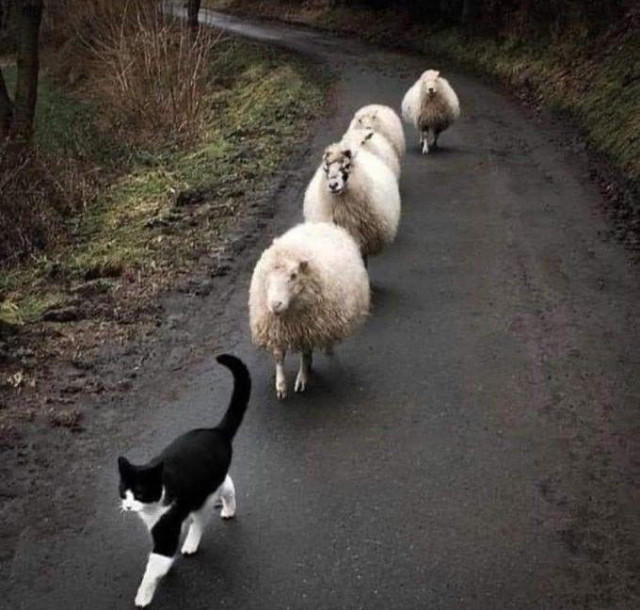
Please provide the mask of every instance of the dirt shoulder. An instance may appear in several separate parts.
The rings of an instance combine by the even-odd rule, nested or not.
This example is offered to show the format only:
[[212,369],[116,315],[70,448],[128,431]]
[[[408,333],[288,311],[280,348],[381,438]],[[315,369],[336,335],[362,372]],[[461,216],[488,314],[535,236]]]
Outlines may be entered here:
[[562,145],[582,155],[589,166],[589,178],[597,185],[605,202],[603,210],[610,222],[612,236],[624,243],[636,261],[640,259],[640,126],[636,118],[640,115],[640,42],[635,34],[640,18],[639,11],[630,11],[626,18],[596,38],[584,39],[579,31],[568,31],[566,36],[552,41],[532,42],[505,32],[501,37],[468,36],[458,28],[444,24],[426,25],[413,22],[408,15],[396,10],[373,10],[357,7],[331,6],[332,3],[314,2],[293,4],[277,0],[256,2],[252,0],[205,0],[202,4],[216,10],[306,25],[340,35],[354,37],[389,48],[422,54],[431,61],[439,60],[498,82],[523,106],[532,119],[548,123],[559,120],[564,129],[569,122],[575,127],[575,136]]

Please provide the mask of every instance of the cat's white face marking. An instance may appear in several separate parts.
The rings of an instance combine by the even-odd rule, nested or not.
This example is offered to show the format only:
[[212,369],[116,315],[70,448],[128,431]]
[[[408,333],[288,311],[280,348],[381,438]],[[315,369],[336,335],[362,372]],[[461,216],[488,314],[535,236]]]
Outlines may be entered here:
[[164,505],[165,489],[163,488],[161,497],[159,501],[150,503],[143,503],[135,499],[132,490],[125,490],[125,497],[121,502],[121,510],[125,512],[134,512],[138,514],[149,530],[153,527],[158,520],[171,508],[171,505]]
[[123,511],[128,512],[128,511],[135,512],[139,512],[143,509],[145,505],[140,501],[136,500],[131,490],[125,490],[125,498],[121,502],[121,507]]

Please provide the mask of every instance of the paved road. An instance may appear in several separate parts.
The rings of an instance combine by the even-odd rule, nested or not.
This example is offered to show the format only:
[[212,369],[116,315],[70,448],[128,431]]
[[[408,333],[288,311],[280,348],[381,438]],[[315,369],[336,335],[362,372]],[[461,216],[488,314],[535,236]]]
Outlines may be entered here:
[[[246,358],[254,375],[255,393],[247,420],[237,439],[233,473],[238,490],[239,518],[231,524],[212,523],[198,558],[180,561],[160,589],[153,607],[163,609],[482,609],[638,608],[638,462],[637,439],[640,351],[638,274],[619,245],[605,239],[607,227],[599,211],[600,201],[578,161],[563,149],[563,130],[535,126],[502,94],[475,79],[448,71],[464,105],[464,119],[441,139],[442,151],[423,159],[412,140],[402,171],[403,218],[397,244],[372,264],[373,314],[367,326],[331,359],[317,358],[317,376],[308,394],[277,403],[272,386],[272,363],[249,346],[246,319],[246,286],[259,248],[251,248],[221,313],[212,316],[214,296],[203,301],[200,324],[216,330],[224,346]],[[122,450],[145,456],[183,429],[215,421],[227,400],[230,382],[210,358],[156,384],[166,391],[136,397],[140,415],[130,426],[130,441],[94,458],[94,503],[78,508],[83,520],[49,540],[23,533],[5,601],[12,610],[115,609],[130,607],[144,564],[148,541],[140,523],[116,511],[114,456]],[[324,146],[341,133],[354,109],[373,100],[398,107],[403,93],[430,61],[379,51],[354,42],[281,26],[248,24],[213,15],[217,23],[255,37],[285,45],[330,63],[336,88],[331,119],[321,121],[307,157],[279,197],[278,210],[259,246],[299,218],[303,190]]]

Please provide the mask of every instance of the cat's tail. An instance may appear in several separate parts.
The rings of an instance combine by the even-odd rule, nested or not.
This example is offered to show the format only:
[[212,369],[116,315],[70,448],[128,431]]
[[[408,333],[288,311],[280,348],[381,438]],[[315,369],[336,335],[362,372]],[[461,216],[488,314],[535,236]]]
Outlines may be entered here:
[[229,441],[232,440],[241,424],[247,407],[251,392],[251,378],[248,370],[245,364],[237,357],[227,354],[221,354],[216,359],[218,362],[226,367],[232,372],[234,379],[234,386],[233,391],[228,409],[217,428],[224,434]]

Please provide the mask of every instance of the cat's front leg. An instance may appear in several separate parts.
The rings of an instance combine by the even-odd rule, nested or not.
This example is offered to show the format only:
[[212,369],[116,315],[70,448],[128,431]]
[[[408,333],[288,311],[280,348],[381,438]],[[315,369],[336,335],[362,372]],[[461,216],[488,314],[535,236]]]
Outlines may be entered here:
[[147,564],[143,578],[139,586],[135,600],[136,607],[141,608],[147,607],[151,602],[155,593],[158,583],[169,571],[173,562],[173,558],[152,552],[149,556]]
[[192,555],[196,553],[199,547],[204,531],[218,500],[218,494],[214,493],[209,496],[203,505],[199,510],[192,513],[191,518],[191,523],[181,549],[182,555]]

